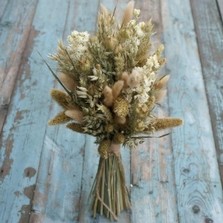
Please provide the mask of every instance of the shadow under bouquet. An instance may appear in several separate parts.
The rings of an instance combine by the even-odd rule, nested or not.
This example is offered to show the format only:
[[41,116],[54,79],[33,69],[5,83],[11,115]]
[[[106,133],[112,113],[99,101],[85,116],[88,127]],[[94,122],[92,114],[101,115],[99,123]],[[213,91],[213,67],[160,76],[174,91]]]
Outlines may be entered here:
[[48,122],[51,125],[62,124],[66,123],[66,127],[77,132],[94,136],[98,145],[98,151],[100,158],[97,172],[91,193],[91,207],[95,218],[97,213],[103,215],[112,220],[116,220],[119,213],[124,209],[130,209],[130,202],[126,185],[124,170],[121,159],[120,150],[121,145],[125,145],[131,148],[136,147],[138,142],[147,136],[152,134],[156,131],[177,126],[182,124],[182,120],[177,118],[163,117],[156,117],[153,110],[159,101],[165,96],[166,92],[165,86],[169,78],[168,74],[163,76],[158,75],[158,71],[166,60],[162,57],[163,45],[158,46],[158,48],[152,52],[151,36],[153,27],[151,21],[143,22],[139,22],[140,10],[134,9],[134,2],[130,1],[124,11],[122,21],[119,23],[115,17],[115,10],[111,13],[102,5],[98,14],[97,31],[93,36],[86,32],[73,31],[67,38],[67,45],[59,41],[57,52],[50,57],[58,63],[59,77],[49,68],[53,74],[62,86],[63,91],[54,88],[51,92],[52,98],[64,109]]

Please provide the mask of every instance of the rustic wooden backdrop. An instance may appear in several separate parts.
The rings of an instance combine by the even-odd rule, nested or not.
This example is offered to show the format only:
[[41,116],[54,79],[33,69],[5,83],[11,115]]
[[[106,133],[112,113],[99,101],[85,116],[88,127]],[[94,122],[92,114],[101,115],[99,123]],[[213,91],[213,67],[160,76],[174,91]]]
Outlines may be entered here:
[[[62,126],[54,127],[47,126],[47,120],[60,110],[51,100],[49,93],[50,88],[58,86],[36,51],[40,51],[45,57],[55,51],[58,39],[64,39],[73,30],[94,32],[98,8],[101,2],[112,10],[116,4],[114,0],[0,0],[0,223],[59,223],[64,222],[103,223],[110,222],[99,216],[93,220],[88,209],[88,195],[96,172],[98,157],[96,146],[92,137],[74,133]],[[223,223],[223,199],[222,190],[223,168],[223,27],[223,0],[136,0],[136,7],[141,9],[143,19],[152,18],[156,32],[154,39],[165,43],[165,54],[167,62],[164,72],[172,74],[169,84],[168,98],[159,109],[159,113],[184,118],[184,126],[175,129],[170,136],[159,139],[150,139],[131,152],[126,147],[122,152],[132,204],[132,210],[121,214],[118,223]],[[120,15],[128,0],[119,0],[117,14]]]

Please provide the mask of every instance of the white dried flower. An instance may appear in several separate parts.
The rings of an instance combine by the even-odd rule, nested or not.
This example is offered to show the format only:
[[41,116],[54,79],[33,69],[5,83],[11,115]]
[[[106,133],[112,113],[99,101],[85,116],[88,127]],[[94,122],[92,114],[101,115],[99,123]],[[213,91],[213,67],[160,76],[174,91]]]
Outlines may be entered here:
[[73,31],[67,38],[69,45],[68,49],[72,58],[72,55],[75,55],[75,58],[79,58],[88,50],[89,34],[87,32],[83,32]]
[[139,17],[141,12],[140,9],[134,9],[133,14],[137,19]]
[[94,81],[98,80],[98,77],[96,76],[90,75],[92,76],[88,76],[88,78],[91,80],[89,81]]
[[71,35],[68,36],[69,39],[71,39],[71,38],[75,40],[76,41],[82,43],[80,42],[85,42],[89,41],[89,33],[87,32],[79,32],[75,30],[75,31],[72,32]]
[[131,20],[129,23],[130,26],[136,26],[136,21],[135,20]]
[[139,24],[135,26],[135,30],[138,37],[140,37],[144,36],[144,33],[142,29],[140,24]]
[[143,76],[142,78],[142,68],[138,67],[137,67],[133,69],[131,74],[130,74],[128,78],[127,83],[130,88],[134,88],[138,86],[142,80]]
[[158,61],[157,55],[155,54],[152,58],[153,60],[154,66],[157,70],[160,66],[160,65]]

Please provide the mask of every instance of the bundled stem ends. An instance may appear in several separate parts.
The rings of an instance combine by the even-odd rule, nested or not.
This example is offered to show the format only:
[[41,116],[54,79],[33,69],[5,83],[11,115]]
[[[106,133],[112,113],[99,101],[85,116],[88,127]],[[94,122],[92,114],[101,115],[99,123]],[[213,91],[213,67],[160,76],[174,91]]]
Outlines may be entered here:
[[110,152],[107,158],[101,156],[99,162],[97,173],[92,189],[91,195],[92,199],[92,205],[93,217],[96,217],[97,213],[103,215],[111,220],[117,220],[118,216],[122,210],[130,208],[130,202],[127,188],[125,182],[125,175],[120,152],[120,145],[116,144],[112,144],[110,148]]

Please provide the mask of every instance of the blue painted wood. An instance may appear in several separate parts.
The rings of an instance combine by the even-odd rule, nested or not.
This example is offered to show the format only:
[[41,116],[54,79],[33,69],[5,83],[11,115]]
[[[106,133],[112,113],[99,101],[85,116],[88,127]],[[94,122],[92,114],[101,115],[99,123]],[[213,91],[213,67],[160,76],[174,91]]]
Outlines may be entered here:
[[[132,210],[132,222],[141,222],[139,223],[148,222],[178,222],[177,212],[175,184],[174,180],[172,148],[169,136],[158,139],[147,139],[143,145],[141,145],[135,150],[131,151],[131,173],[133,186],[131,192],[131,198],[133,207]],[[159,1],[137,1],[136,7],[142,8],[142,16],[143,20],[147,20],[151,18],[155,26],[154,30],[157,34],[153,36],[153,40],[156,46],[161,43],[162,35],[162,25],[160,11],[160,5]],[[167,104],[165,100],[160,108],[158,108],[156,112],[158,116],[168,116]],[[160,132],[156,135],[161,135],[165,132]],[[160,73],[164,74],[165,70]]]
[[[220,15],[221,19],[223,19],[223,0],[216,0],[217,6],[218,4],[218,8]],[[218,13],[217,12],[217,14],[218,14]],[[219,21],[218,20],[218,22],[219,22]]]
[[[86,217],[91,221],[90,215],[88,198],[90,191],[96,172],[98,161],[97,147],[94,144],[94,138],[80,134],[75,133],[65,128],[65,126],[47,128],[45,135],[43,150],[41,158],[39,174],[37,181],[37,186],[33,203],[35,212],[32,216],[30,221],[53,222],[87,222]],[[73,27],[79,31],[88,31],[92,32],[95,28],[98,6],[98,2],[96,1],[91,4],[87,1],[76,2],[68,1],[69,5],[67,15],[64,32],[63,31],[65,37],[72,31],[70,27]],[[52,106],[51,116],[54,116],[60,110],[57,105],[53,101]],[[39,198],[40,193],[45,199],[43,203]],[[51,168],[50,175],[47,174],[49,167]],[[56,44],[53,48],[56,49]],[[54,151],[56,148],[56,154]]]
[[[3,67],[1,65],[0,85],[5,77],[9,78],[10,88],[0,88],[0,95],[7,99],[7,106],[11,102],[9,110],[4,112],[4,118],[8,111],[8,115],[0,141],[0,166],[4,167],[4,171],[0,173],[0,216],[1,222],[39,222],[50,223],[73,222],[106,223],[110,221],[102,217],[91,219],[88,196],[94,179],[98,163],[97,145],[93,144],[95,138],[74,133],[62,126],[52,127],[47,127],[47,120],[61,110],[50,98],[49,93],[50,88],[58,86],[36,52],[37,48],[44,56],[56,50],[57,40],[66,37],[73,29],[94,32],[95,28],[96,15],[99,4],[97,0],[91,1],[83,0],[49,1],[39,0],[37,10],[35,1],[22,0],[21,5],[12,0],[7,2],[0,2],[5,7],[4,12],[0,9],[1,24],[8,21],[16,25],[7,27],[3,26],[4,34],[0,36],[0,44],[4,52],[0,56]],[[169,87],[169,108],[171,115],[185,118],[185,125],[175,130],[172,136],[172,143],[169,137],[148,140],[130,153],[127,148],[121,150],[126,173],[127,183],[131,193],[132,208],[131,212],[121,214],[118,222],[127,223],[154,222],[197,222],[204,222],[211,219],[220,223],[222,219],[222,191],[216,159],[215,148],[208,109],[194,29],[189,0],[180,3],[176,0],[161,1],[151,0],[136,0],[136,7],[142,9],[142,16],[144,20],[152,16],[157,34],[153,36],[155,41],[164,37],[166,46],[167,70],[172,76]],[[198,43],[204,75],[208,79],[207,73],[219,71],[217,64],[221,55],[221,48],[215,49],[218,57],[214,57],[210,49],[214,41],[216,45],[220,44],[220,19],[213,15],[209,17],[201,17],[202,11],[209,10],[212,14],[217,9],[206,5],[206,3],[193,11],[196,30],[198,34]],[[168,106],[166,100],[156,112],[160,115],[168,115]],[[221,107],[220,103],[212,103],[217,122],[219,120]],[[121,19],[121,13],[128,0],[124,0],[118,3],[117,13]],[[116,1],[105,1],[100,1],[110,9],[114,8]],[[211,89],[206,83],[208,98],[212,97],[214,85],[210,83]],[[18,78],[12,100],[11,96],[17,73]],[[13,71],[11,76],[4,72],[12,65]],[[216,139],[221,141],[221,134],[216,134]],[[206,66],[210,60],[214,66]],[[0,113],[0,122],[2,115],[2,102]],[[162,27],[160,11],[162,9]],[[10,45],[10,41],[14,44],[9,47],[5,43]],[[213,37],[212,32],[218,34]],[[203,28],[207,31],[202,34]]]
[[183,1],[169,0],[162,3],[162,14],[164,37],[166,48],[165,54],[168,59],[167,66],[171,75],[171,79],[169,85],[169,100],[170,112],[172,116],[176,116],[183,117],[185,125],[174,130],[172,140],[173,145],[174,161],[175,178],[177,193],[177,199],[179,219],[180,222],[206,222],[211,219],[215,222],[221,222],[223,218],[222,203],[222,190],[216,158],[216,154],[207,101],[199,58],[197,45],[190,5],[189,1]]
[[5,12],[6,8],[9,3],[9,1],[7,0],[2,0],[0,3],[0,21],[2,17]]
[[[22,61],[22,55],[26,46],[27,41],[31,28],[33,18],[35,11],[37,1],[35,0],[27,1],[29,0],[21,0],[19,6],[17,1],[12,0],[7,2],[3,1],[0,3],[2,7],[0,11],[0,46],[1,50],[0,59],[0,134],[2,129],[7,113],[15,83],[17,76],[19,72],[19,68]],[[32,32],[33,36],[36,34]]]
[[[36,34],[36,38],[30,34],[27,46],[25,57],[29,56],[29,60],[22,64],[21,71],[16,87],[15,92],[7,119],[3,131],[1,142],[1,164],[6,160],[10,163],[9,170],[9,175],[6,175],[0,184],[0,192],[1,196],[0,209],[0,216],[1,222],[28,222],[32,205],[32,201],[39,164],[40,155],[42,150],[48,121],[50,108],[49,106],[50,102],[49,89],[53,79],[50,75],[46,74],[45,66],[36,52],[37,48],[43,55],[47,55],[57,45],[57,40],[63,31],[66,18],[66,13],[57,13],[60,12],[66,12],[67,6],[66,1],[52,1],[39,1],[35,16],[33,23],[33,29]],[[27,177],[26,172],[27,168],[34,169],[36,173],[31,177]],[[24,12],[22,9],[20,13]]]
[[[223,182],[223,118],[222,114],[223,108],[222,104],[223,98],[223,59],[223,43],[222,45],[223,28],[220,15],[217,6],[214,2],[207,0],[201,2],[203,3],[191,1],[192,10],[195,22],[195,27],[197,35],[201,62],[202,68],[209,105],[209,109],[211,117],[212,125],[217,153],[222,184]],[[223,1],[218,1],[222,3]]]

